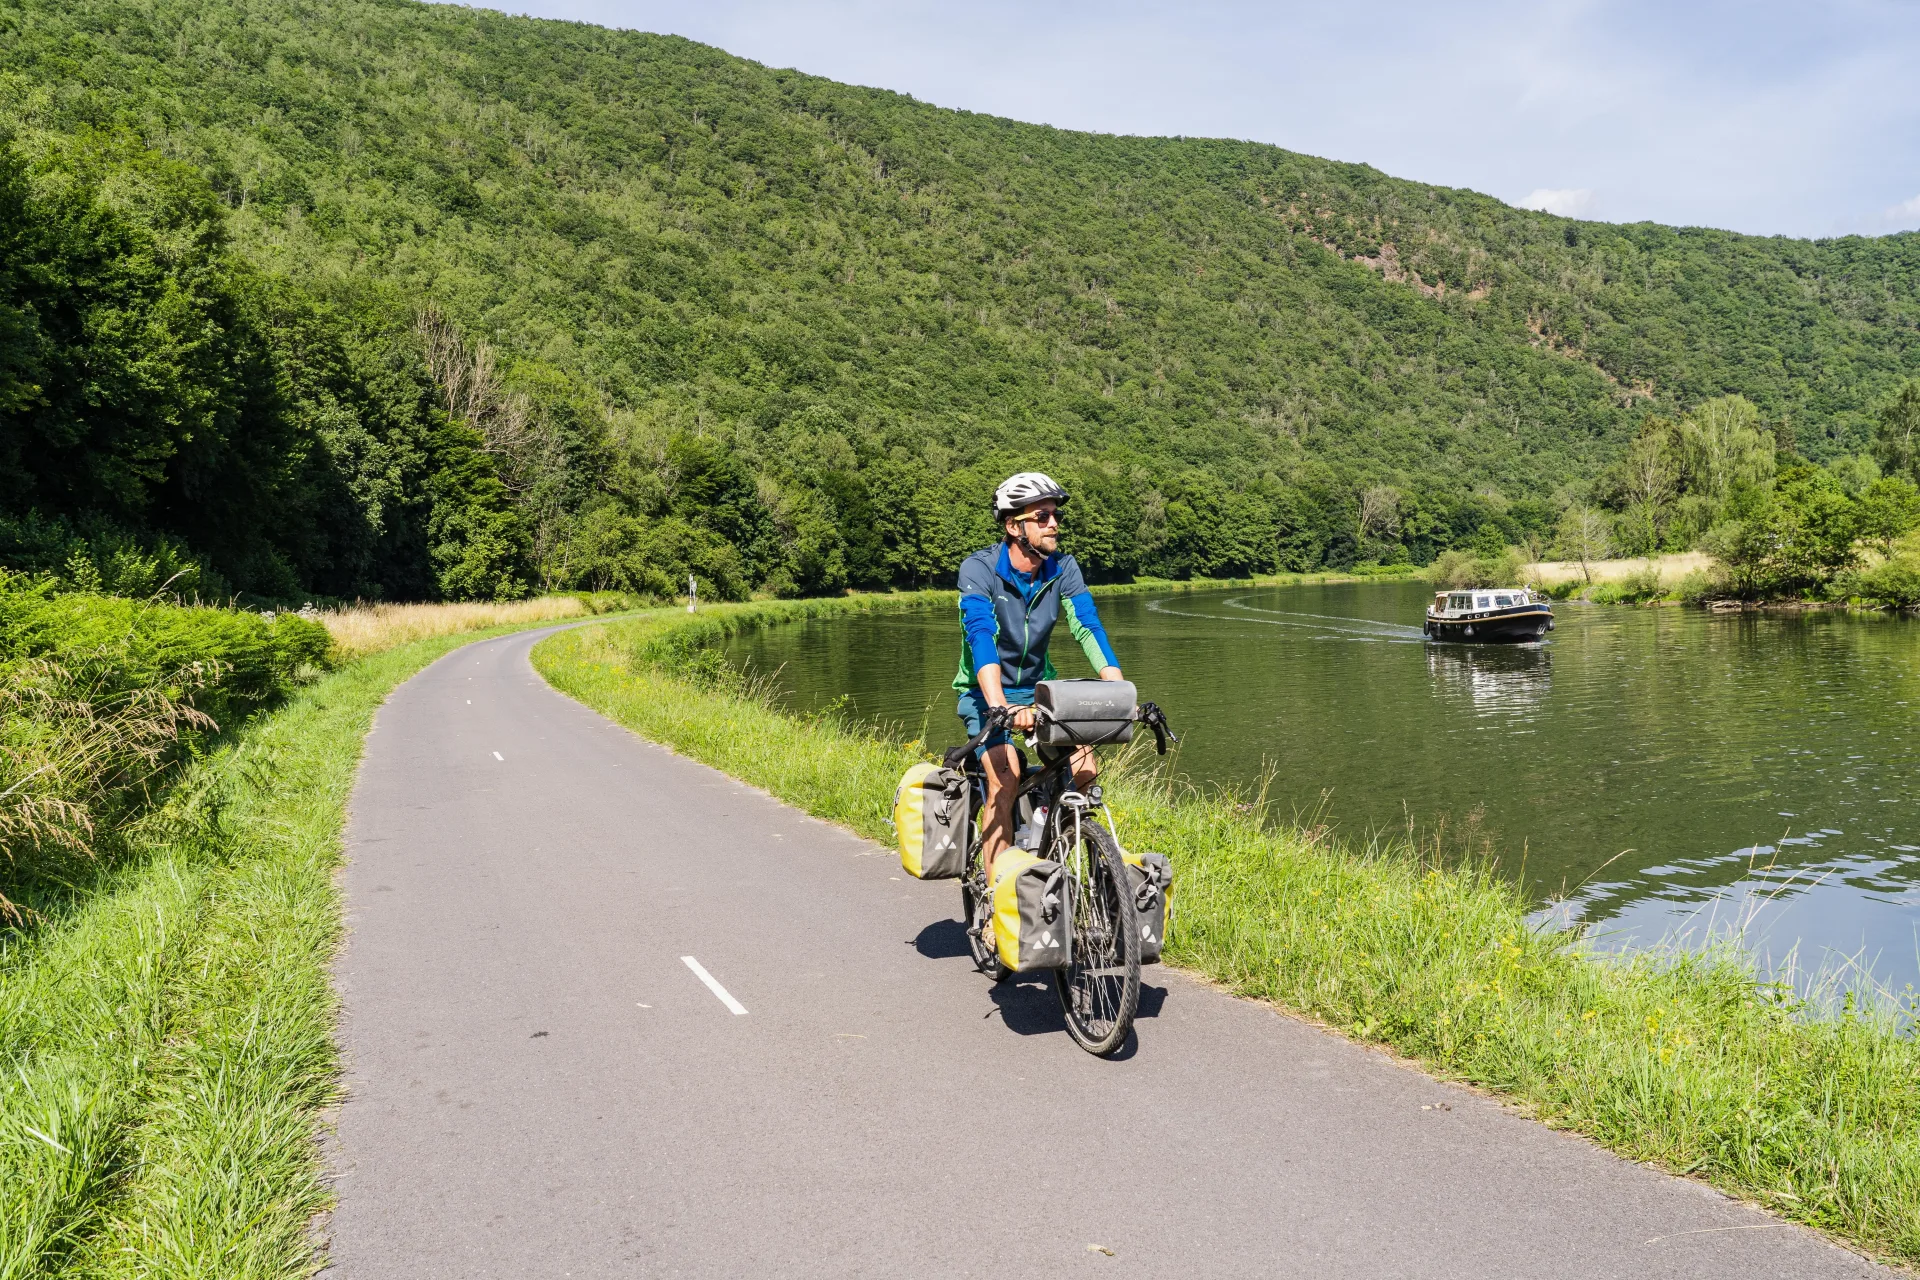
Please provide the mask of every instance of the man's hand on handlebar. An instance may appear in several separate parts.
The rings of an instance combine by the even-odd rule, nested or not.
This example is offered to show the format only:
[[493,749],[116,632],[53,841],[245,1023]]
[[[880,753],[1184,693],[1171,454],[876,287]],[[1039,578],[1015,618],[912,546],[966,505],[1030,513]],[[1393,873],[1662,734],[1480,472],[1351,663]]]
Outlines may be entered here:
[[1029,732],[1036,723],[1036,712],[1032,706],[1018,706],[1003,704],[991,710],[1002,726],[1020,732]]

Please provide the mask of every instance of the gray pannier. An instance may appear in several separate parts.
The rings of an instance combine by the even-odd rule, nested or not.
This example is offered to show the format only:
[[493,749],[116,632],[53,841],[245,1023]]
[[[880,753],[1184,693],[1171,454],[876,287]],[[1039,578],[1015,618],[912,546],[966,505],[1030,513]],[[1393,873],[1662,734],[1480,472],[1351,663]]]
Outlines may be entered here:
[[1123,853],[1129,888],[1134,896],[1135,912],[1140,931],[1140,964],[1159,963],[1164,947],[1166,926],[1173,883],[1171,862],[1165,855],[1155,852],[1127,852]]
[[1058,679],[1039,682],[1035,691],[1035,706],[1046,712],[1029,738],[1037,746],[1057,747],[1127,743],[1132,739],[1138,695],[1133,682],[1091,679]]

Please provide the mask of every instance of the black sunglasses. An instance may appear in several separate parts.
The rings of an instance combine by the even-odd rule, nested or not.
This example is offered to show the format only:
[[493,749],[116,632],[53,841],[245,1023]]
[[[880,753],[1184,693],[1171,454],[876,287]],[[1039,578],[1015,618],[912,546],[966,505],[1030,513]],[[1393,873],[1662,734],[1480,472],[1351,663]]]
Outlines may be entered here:
[[1037,524],[1058,524],[1060,518],[1058,510],[1049,510],[1016,517],[1021,522],[1031,522]]

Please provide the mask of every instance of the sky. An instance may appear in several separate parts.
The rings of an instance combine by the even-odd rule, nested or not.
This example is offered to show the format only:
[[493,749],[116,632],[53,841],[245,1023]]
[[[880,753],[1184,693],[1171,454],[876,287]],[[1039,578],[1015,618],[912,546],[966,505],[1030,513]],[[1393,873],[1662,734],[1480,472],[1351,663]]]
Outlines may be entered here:
[[1808,237],[1920,229],[1920,0],[1746,0],[1373,0],[1372,4],[997,0],[936,4],[904,0],[506,0],[508,11],[684,36],[766,64],[905,93],[937,105],[1098,132],[1244,138],[1338,160],[1365,162],[1395,176],[1477,190],[1515,204],[1604,221],[1649,221]]

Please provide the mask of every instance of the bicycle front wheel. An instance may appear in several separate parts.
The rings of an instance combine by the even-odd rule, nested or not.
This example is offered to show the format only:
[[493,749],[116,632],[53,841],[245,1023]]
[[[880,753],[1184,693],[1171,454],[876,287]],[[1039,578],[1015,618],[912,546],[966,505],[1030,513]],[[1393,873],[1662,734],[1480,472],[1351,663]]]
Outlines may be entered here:
[[1071,963],[1053,972],[1055,985],[1070,1035],[1082,1048],[1101,1057],[1121,1048],[1132,1026],[1138,1003],[1140,942],[1120,849],[1110,833],[1088,816],[1076,824],[1065,823],[1055,837],[1054,855],[1067,870],[1073,905],[1073,935]]

